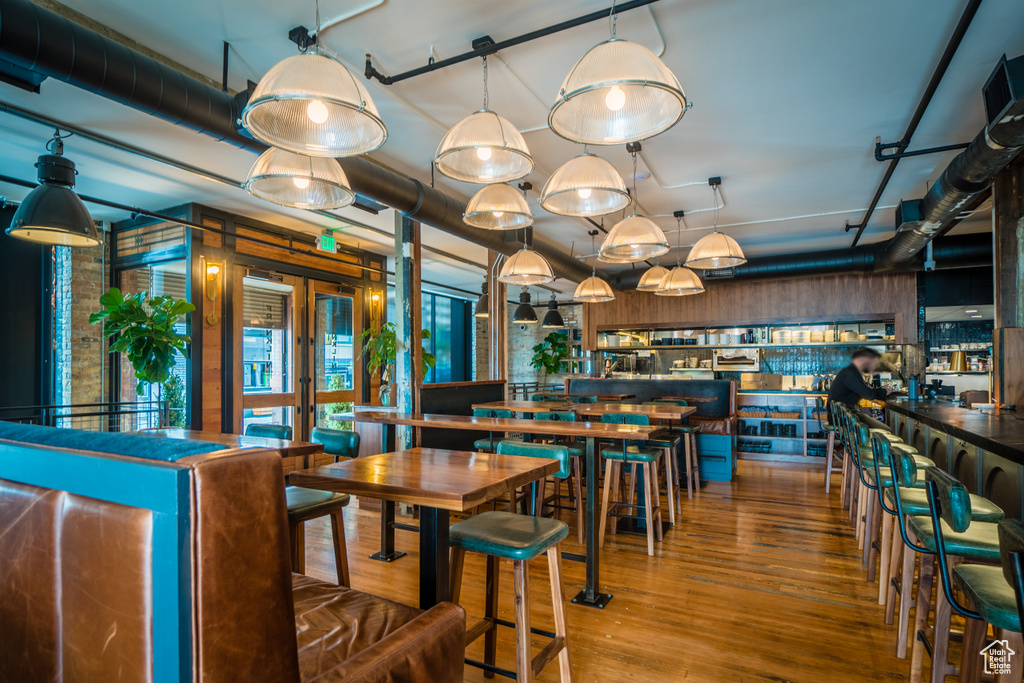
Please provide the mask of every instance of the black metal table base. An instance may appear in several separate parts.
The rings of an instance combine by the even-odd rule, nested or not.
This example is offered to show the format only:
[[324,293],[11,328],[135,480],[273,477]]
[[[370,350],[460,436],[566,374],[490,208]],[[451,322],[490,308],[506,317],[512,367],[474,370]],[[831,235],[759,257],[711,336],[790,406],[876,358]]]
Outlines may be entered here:
[[380,552],[375,553],[369,556],[369,559],[385,562],[392,562],[406,555],[407,553],[399,551],[394,551],[389,555],[385,555]]
[[596,593],[592,602],[587,600],[586,590],[582,590],[572,599],[572,603],[602,609],[609,603],[613,596],[611,594],[603,593]]
[[[647,536],[646,522],[642,519],[624,518],[619,520],[616,526],[616,532],[634,535]],[[663,534],[673,527],[670,522],[662,522],[662,528]]]

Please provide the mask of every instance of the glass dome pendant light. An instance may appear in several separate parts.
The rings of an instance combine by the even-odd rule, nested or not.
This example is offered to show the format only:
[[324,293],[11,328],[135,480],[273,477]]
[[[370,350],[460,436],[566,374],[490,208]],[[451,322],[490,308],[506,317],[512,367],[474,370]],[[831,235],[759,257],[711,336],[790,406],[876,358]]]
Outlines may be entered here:
[[[701,293],[705,291],[702,282],[695,272],[681,264],[677,253],[677,265],[661,281],[654,294],[658,296],[683,296]],[[679,228],[677,232],[677,248],[681,249],[681,219],[677,217],[677,224]]]
[[659,265],[655,265],[648,269],[641,277],[636,289],[639,291],[654,291],[658,289],[662,281],[670,272],[667,268]]
[[561,215],[584,217],[598,216],[623,210],[630,205],[631,199],[621,176],[609,162],[585,150],[583,154],[571,159],[560,167],[550,176],[541,193],[540,205],[549,212]]
[[488,109],[487,59],[484,55],[483,60],[484,87],[483,108],[458,122],[442,138],[435,154],[434,163],[439,172],[452,179],[477,184],[509,182],[526,176],[534,170],[534,162],[524,139],[514,125],[503,117]]
[[[573,296],[574,301],[585,303],[600,303],[610,301],[614,299],[615,295],[608,283],[596,276],[596,260],[592,267],[592,276],[586,279],[577,286]],[[594,237],[597,233],[597,229],[590,232],[593,249],[594,243]]]
[[466,224],[476,227],[491,230],[509,230],[527,227],[535,223],[526,197],[516,189],[504,183],[496,183],[482,187],[469,201],[463,216]]
[[382,146],[387,138],[388,132],[365,86],[339,61],[321,51],[319,1],[316,5],[317,42],[311,52],[303,51],[276,64],[260,80],[242,113],[243,126],[256,138],[270,145],[308,156],[327,157],[342,157],[366,154]]
[[[598,260],[614,263],[630,263],[660,256],[669,251],[669,246],[662,230],[652,221],[645,217],[636,215],[636,201],[633,202],[633,214],[616,224],[604,239],[598,254]],[[636,171],[637,157],[635,151],[633,155],[634,179],[634,187],[633,196],[636,197]]]
[[721,206],[719,199],[718,185],[712,186],[715,202],[715,215],[713,232],[701,238],[694,246],[687,257],[686,265],[692,268],[699,268],[709,270],[722,269],[740,265],[748,261],[738,243],[732,238],[718,231],[719,210]]
[[514,254],[503,264],[497,279],[503,283],[524,286],[543,284],[553,281],[554,277],[550,265],[539,253],[530,249],[524,241],[523,248]]
[[563,82],[557,100],[549,112],[548,123],[552,130],[561,137],[581,143],[612,145],[646,139],[668,130],[682,118],[689,105],[678,79],[660,59],[644,46],[616,38],[616,11],[613,3],[610,16],[611,38],[588,51],[573,67]]
[[323,157],[312,157],[298,154],[282,149],[271,147],[258,158],[249,171],[244,187],[250,194],[273,203],[294,208],[319,210],[340,208],[353,204],[356,195],[351,189],[346,175],[336,159]]

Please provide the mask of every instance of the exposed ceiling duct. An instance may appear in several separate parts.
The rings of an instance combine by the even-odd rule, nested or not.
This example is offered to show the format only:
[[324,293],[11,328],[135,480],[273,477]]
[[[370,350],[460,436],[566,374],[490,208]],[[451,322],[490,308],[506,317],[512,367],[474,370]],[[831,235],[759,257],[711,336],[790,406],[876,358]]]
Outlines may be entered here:
[[[701,271],[701,278],[706,283],[718,280],[743,280],[791,277],[848,272],[873,272],[881,266],[879,256],[885,245],[864,245],[856,247],[805,253],[775,255],[750,259],[743,265],[719,271]],[[947,269],[980,266],[990,266],[992,262],[992,241],[990,233],[976,233],[942,238],[933,243],[932,256],[936,269]],[[634,289],[645,271],[641,269],[629,271],[611,279],[612,284],[622,289]],[[924,258],[919,256],[901,264],[903,270],[924,270]]]
[[933,239],[947,230],[971,201],[989,187],[995,175],[1017,156],[1024,147],[1024,55],[1008,61],[1004,56],[983,89],[988,124],[961,154],[953,159],[922,199],[901,202],[896,213],[897,234],[881,251],[878,262],[885,267],[897,267],[913,258]]
[[[233,96],[56,13],[25,0],[0,0],[0,60],[38,75],[59,80],[171,122],[260,154],[267,146],[240,133],[236,126],[246,95]],[[464,205],[460,200],[362,158],[339,159],[353,189],[358,195],[388,205],[416,220],[489,249],[511,256],[522,246],[511,237],[469,226],[463,222]],[[556,276],[579,283],[591,275],[590,268],[551,245],[535,238],[531,246],[548,260]]]

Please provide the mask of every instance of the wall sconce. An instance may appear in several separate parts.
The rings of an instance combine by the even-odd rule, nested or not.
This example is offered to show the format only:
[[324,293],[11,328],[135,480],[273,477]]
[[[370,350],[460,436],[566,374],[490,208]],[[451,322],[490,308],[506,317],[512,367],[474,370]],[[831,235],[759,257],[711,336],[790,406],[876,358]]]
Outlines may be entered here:
[[[219,287],[219,278],[221,271],[221,266],[216,263],[208,263],[206,267],[205,292],[206,298],[215,303]],[[219,320],[215,312],[212,310],[205,320],[212,326],[217,324]]]
[[370,290],[370,321],[371,329],[376,330],[380,329],[382,311],[381,294],[375,290]]

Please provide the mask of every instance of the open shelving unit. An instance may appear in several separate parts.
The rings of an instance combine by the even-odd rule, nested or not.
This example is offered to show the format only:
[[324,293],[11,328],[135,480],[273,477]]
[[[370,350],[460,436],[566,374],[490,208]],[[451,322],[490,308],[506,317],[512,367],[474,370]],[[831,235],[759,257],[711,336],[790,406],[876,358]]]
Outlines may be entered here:
[[[781,412],[800,415],[797,417],[752,417],[740,416],[741,427],[737,436],[737,457],[751,459],[805,461],[809,458],[824,458],[827,440],[824,436],[823,426],[826,421],[826,415],[816,415],[816,398],[822,394],[792,392],[780,393],[745,391],[737,394],[737,411],[743,413],[745,407],[765,412],[770,408],[777,409]],[[793,435],[774,435],[762,434],[763,425],[770,424],[792,428]],[[757,427],[757,434],[743,434],[744,428]],[[752,445],[768,445],[767,450],[748,450]]]

